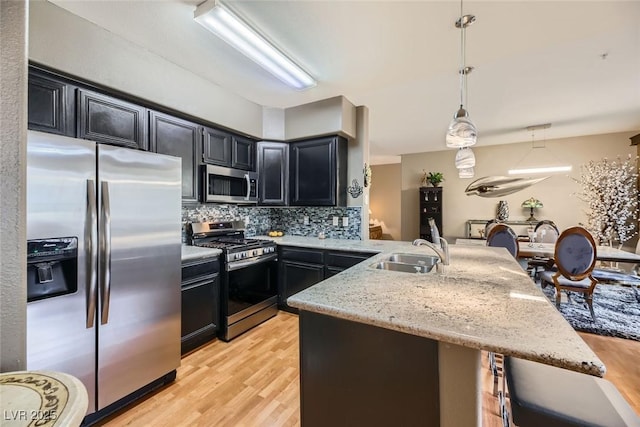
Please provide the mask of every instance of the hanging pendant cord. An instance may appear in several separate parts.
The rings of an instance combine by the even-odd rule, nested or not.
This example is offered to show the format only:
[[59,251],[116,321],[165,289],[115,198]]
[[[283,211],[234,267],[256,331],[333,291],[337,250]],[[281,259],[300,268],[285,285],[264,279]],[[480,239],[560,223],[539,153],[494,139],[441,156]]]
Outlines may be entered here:
[[464,90],[464,85],[465,49],[464,44],[465,46],[465,33],[463,19],[463,0],[461,0],[460,5],[460,26],[461,34],[460,41],[461,45],[460,50],[460,62],[461,66],[459,70],[460,78],[460,103],[461,109],[464,104],[463,92]]

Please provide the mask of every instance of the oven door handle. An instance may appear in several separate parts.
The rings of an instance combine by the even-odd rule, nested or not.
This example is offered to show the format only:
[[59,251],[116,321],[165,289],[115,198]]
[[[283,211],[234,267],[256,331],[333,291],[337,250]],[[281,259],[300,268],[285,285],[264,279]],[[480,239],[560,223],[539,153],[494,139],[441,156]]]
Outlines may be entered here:
[[226,264],[225,270],[228,272],[234,271],[243,268],[263,263],[272,261],[277,260],[277,254],[272,254],[255,259],[250,259],[242,261],[235,261]]

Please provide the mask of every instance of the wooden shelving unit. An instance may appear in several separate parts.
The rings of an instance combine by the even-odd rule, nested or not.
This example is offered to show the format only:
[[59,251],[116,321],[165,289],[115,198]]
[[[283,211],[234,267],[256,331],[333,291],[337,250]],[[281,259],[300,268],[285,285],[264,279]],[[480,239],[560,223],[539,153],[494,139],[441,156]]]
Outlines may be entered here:
[[443,214],[442,209],[443,191],[443,187],[420,187],[419,189],[420,227],[420,238],[430,241],[432,241],[431,231],[428,222],[429,218],[433,218],[441,235],[443,234]]

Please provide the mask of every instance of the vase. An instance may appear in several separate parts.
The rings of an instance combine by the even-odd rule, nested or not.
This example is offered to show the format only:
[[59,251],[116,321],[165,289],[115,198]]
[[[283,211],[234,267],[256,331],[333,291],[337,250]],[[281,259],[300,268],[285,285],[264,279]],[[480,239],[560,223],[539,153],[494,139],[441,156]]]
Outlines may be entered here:
[[501,221],[505,221],[508,219],[509,215],[509,209],[508,202],[503,200],[500,200],[498,206],[496,216],[496,220]]

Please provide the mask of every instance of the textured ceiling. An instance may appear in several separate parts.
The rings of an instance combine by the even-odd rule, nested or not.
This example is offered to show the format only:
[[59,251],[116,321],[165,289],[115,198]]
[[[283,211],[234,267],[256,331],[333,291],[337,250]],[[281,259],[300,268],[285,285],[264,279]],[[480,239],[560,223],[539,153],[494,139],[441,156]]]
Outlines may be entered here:
[[[459,31],[453,25],[461,11],[457,1],[236,1],[227,3],[318,79],[318,87],[302,92],[291,90],[193,21],[193,12],[199,1],[185,0],[145,1],[53,1],[56,4],[167,59],[255,103],[275,107],[288,107],[343,94],[356,105],[367,105],[370,110],[371,154],[375,164],[390,156],[444,149],[444,133],[458,104]],[[468,80],[468,110],[479,130],[479,146],[532,140],[525,127],[546,122],[554,125],[544,133],[547,139],[640,130],[640,1],[466,1],[464,13],[474,13],[478,21],[467,30],[467,64],[476,67]]]

